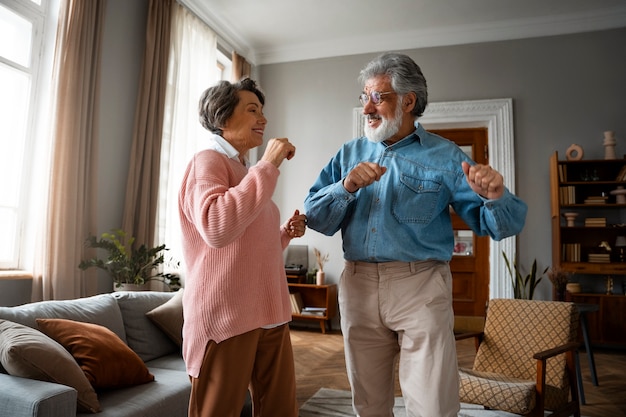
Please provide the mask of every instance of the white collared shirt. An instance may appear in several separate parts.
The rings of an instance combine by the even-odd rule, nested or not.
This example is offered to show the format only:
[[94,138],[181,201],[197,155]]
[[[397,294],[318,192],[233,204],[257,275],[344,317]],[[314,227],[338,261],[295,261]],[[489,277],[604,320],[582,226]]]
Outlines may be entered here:
[[[239,161],[239,157],[240,153],[233,147],[231,143],[227,141],[223,136],[212,133],[208,137],[209,144],[206,149],[210,149],[223,154],[227,156],[232,159]],[[250,164],[248,158],[244,155],[243,159],[247,168],[249,168]]]

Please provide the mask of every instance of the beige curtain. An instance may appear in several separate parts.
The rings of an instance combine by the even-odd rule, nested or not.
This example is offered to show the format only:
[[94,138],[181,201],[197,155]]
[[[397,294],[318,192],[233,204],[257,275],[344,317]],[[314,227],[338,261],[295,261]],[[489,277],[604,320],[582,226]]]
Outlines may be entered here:
[[243,57],[237,53],[233,51],[232,54],[232,72],[231,81],[236,82],[246,77],[250,77],[251,71],[251,66],[249,62]]
[[81,259],[84,241],[88,234],[94,233],[96,224],[97,166],[99,73],[101,49],[101,35],[105,12],[106,0],[63,0],[61,4],[55,51],[54,78],[57,82],[54,95],[56,99],[53,120],[53,143],[47,218],[37,258],[34,276],[33,299],[69,299],[94,293],[96,286],[95,280],[82,281],[82,273],[77,267]]
[[158,200],[159,174],[164,109],[170,38],[172,0],[150,0],[146,36],[146,42],[134,128],[129,173],[127,182],[122,229],[130,236],[135,236],[135,245],[145,244],[149,247],[159,243],[155,241],[156,216]]

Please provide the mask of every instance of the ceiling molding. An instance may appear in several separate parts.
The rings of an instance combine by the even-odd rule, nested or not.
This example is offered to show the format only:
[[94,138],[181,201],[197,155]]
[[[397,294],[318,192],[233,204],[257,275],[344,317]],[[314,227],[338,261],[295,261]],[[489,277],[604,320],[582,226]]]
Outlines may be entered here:
[[219,39],[219,43],[225,48],[230,50],[230,52],[235,51],[246,58],[253,65],[257,64],[256,56],[250,45],[236,33],[230,29],[228,25],[216,17],[209,9],[207,4],[201,0],[176,0],[179,4],[183,5],[209,26],[217,35]]
[[519,39],[569,34],[626,27],[626,6],[587,13],[576,13],[554,17],[510,20],[478,25],[460,25],[451,27],[388,33],[382,36],[378,34],[367,36],[361,34],[352,38],[334,39],[330,42],[324,41],[296,45],[278,46],[254,51],[259,64],[268,64],[379,52],[393,50],[397,51],[411,49]]
[[346,37],[339,36],[295,44],[288,37],[267,47],[254,46],[260,39],[247,39],[235,30],[236,25],[229,21],[227,12],[210,5],[213,2],[202,0],[177,0],[210,26],[217,33],[221,44],[227,48],[238,52],[254,65],[261,65],[363,54],[424,48],[553,36],[626,27],[626,4],[613,7],[539,17],[501,20],[486,23],[466,24],[409,30],[390,31],[385,33],[350,31],[353,35]]

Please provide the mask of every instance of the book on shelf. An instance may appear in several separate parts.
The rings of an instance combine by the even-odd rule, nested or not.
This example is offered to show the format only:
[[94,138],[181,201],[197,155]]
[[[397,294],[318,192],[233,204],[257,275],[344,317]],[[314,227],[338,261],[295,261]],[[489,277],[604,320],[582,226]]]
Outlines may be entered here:
[[300,293],[296,292],[294,293],[290,293],[291,304],[292,308],[292,313],[296,314],[300,314],[302,311],[304,306],[302,298]]
[[626,165],[624,166],[623,166],[617,175],[615,181],[626,181]]
[[584,204],[606,204],[608,197],[604,196],[589,196],[591,197],[587,197],[584,201]]
[[585,226],[588,227],[606,227],[606,218],[591,218],[589,217],[585,219]]
[[575,187],[573,186],[562,186],[560,187],[559,188],[559,197],[561,204],[574,204],[576,203],[575,192]]
[[562,259],[567,262],[580,262],[581,256],[581,247],[580,243],[566,243],[562,245]]
[[610,254],[606,253],[591,253],[588,255],[588,259],[590,263],[610,263]]
[[567,166],[562,164],[559,164],[558,167],[559,181],[562,182],[566,182],[567,180]]
[[327,309],[323,307],[304,307],[301,312],[302,315],[321,316],[323,316],[322,317],[326,315],[326,311]]

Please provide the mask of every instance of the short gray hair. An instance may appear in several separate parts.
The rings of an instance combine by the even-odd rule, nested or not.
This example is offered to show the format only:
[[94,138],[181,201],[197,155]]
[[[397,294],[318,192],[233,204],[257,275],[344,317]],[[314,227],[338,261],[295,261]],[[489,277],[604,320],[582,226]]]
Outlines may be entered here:
[[215,134],[222,135],[223,133],[222,129],[233,114],[235,108],[239,102],[239,97],[238,92],[243,91],[249,91],[255,94],[263,106],[265,102],[265,97],[263,93],[257,86],[255,81],[249,78],[245,78],[236,83],[231,83],[227,81],[221,81],[205,90],[202,94],[199,101],[199,119],[202,126]]
[[416,105],[411,113],[417,118],[422,116],[428,102],[427,84],[420,68],[411,58],[403,54],[387,52],[381,55],[370,62],[360,71],[359,78],[359,82],[363,85],[371,78],[381,75],[385,75],[390,78],[392,89],[401,96],[413,91],[416,95]]

